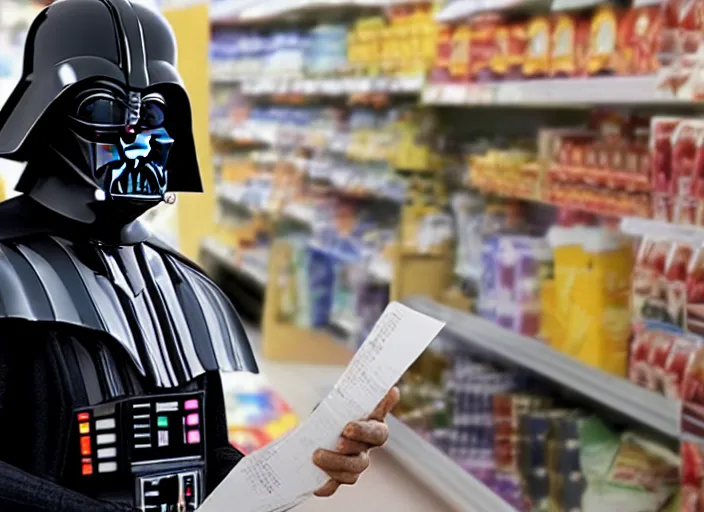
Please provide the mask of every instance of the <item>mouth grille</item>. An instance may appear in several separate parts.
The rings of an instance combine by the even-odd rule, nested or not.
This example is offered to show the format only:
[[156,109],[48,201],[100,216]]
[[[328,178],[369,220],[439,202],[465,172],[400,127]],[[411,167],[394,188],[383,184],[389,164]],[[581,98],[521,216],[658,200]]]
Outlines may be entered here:
[[125,169],[113,180],[110,192],[113,197],[139,197],[160,198],[163,194],[162,186],[157,173],[152,165],[148,164],[130,169]]

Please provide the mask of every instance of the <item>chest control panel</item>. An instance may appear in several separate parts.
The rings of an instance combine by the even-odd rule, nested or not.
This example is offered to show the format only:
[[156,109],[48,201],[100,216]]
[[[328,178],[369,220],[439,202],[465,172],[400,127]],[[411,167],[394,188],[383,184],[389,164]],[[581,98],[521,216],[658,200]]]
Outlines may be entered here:
[[144,511],[175,512],[193,512],[200,503],[203,487],[203,468],[205,464],[205,437],[204,396],[202,392],[166,395],[147,395],[76,410],[75,444],[76,462],[73,478],[78,488],[94,494],[132,492],[136,506]]

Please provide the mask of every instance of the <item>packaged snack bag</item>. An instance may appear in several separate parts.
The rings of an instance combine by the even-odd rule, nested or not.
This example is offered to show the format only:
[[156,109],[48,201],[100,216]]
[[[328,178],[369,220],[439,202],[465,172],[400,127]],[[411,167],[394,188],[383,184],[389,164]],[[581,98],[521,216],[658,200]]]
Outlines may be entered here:
[[526,77],[533,78],[549,75],[551,67],[550,61],[551,55],[552,24],[550,18],[546,17],[535,17],[529,23],[527,29],[527,38],[528,42],[526,50],[526,55],[523,66],[523,72]]
[[669,324],[684,329],[686,324],[686,306],[688,302],[687,284],[688,270],[695,249],[689,244],[685,243],[674,243],[671,247],[666,263],[665,272],[666,304],[666,314],[663,320]]
[[704,29],[704,21],[702,14],[704,7],[702,0],[684,0],[679,3],[679,29],[678,34],[679,43],[682,53],[693,55],[697,53],[702,42],[702,36]]
[[507,69],[505,73],[505,78],[511,80],[516,80],[522,77],[523,64],[526,54],[526,47],[528,42],[527,37],[527,27],[525,23],[518,22],[510,24],[508,30]]
[[698,346],[691,357],[683,378],[680,392],[683,402],[698,405],[704,405],[704,349]]
[[697,443],[689,441],[681,441],[680,446],[682,498],[680,512],[701,512],[704,501],[702,501],[702,474],[704,467],[704,459],[701,446]]
[[[582,241],[583,249],[588,257],[588,268],[578,275],[575,282],[573,299],[568,320],[568,336],[565,351],[586,364],[616,375],[625,376],[627,371],[628,353],[631,319],[628,296],[631,286],[630,271],[633,266],[632,246],[619,234],[604,228],[583,229]],[[572,334],[581,332],[586,329],[586,335],[582,339]]]
[[[581,244],[581,234],[583,228],[577,227],[571,228],[553,227],[548,234],[548,240],[553,250],[556,300],[555,317],[556,322],[553,342],[556,349],[562,351],[569,335],[568,330],[568,320],[574,300],[575,286],[579,275],[587,271],[589,259]],[[577,337],[577,332],[571,334]]]
[[628,72],[637,75],[645,75],[657,72],[660,66],[658,55],[658,39],[662,30],[662,11],[659,6],[647,6],[630,9],[624,19],[626,38],[624,51],[628,62]]
[[641,319],[665,320],[666,289],[664,277],[666,260],[671,244],[670,242],[648,238],[642,240],[633,271],[633,289],[631,302],[633,311],[633,316],[636,320]]
[[647,360],[647,364],[649,368],[648,376],[648,380],[645,387],[650,390],[661,393],[663,390],[663,382],[665,370],[665,366],[673,346],[675,339],[675,335],[669,332],[661,331],[658,330],[653,332],[650,348]]
[[696,251],[690,262],[688,270],[686,297],[687,302],[686,311],[686,327],[688,331],[698,334],[704,334],[704,249],[700,246]]
[[690,192],[691,196],[697,200],[704,199],[704,129],[699,131],[696,143],[696,153]]
[[575,17],[569,14],[563,14],[558,16],[554,24],[552,35],[551,76],[571,76],[575,74],[576,68],[576,50],[575,45],[577,33],[577,21]]
[[616,71],[617,67],[618,50],[617,46],[619,23],[618,12],[612,7],[606,6],[598,9],[592,19],[590,34],[590,38],[589,55],[587,65],[587,70],[590,75],[608,74]]
[[464,82],[468,80],[470,75],[470,27],[466,25],[462,25],[457,27],[452,35],[451,44],[451,51],[449,59],[449,71],[452,81],[459,82]]
[[671,193],[672,187],[671,182],[672,176],[673,144],[672,139],[675,131],[682,120],[679,118],[672,118],[654,117],[651,122],[651,138],[650,145],[653,186],[654,192]]
[[669,60],[682,53],[682,49],[679,32],[680,20],[680,6],[683,0],[664,0],[660,5],[660,9],[662,21],[662,28],[658,39],[657,52],[661,58],[665,57]]
[[492,71],[491,65],[492,61],[499,51],[497,44],[496,33],[499,26],[497,20],[491,17],[486,18],[480,18],[471,24],[470,39],[470,80],[479,82],[489,81],[497,78]]
[[667,360],[664,367],[663,384],[663,390],[666,397],[676,400],[681,399],[681,389],[683,380],[688,367],[699,345],[698,341],[684,337],[678,336],[675,340]]
[[450,80],[450,70],[449,72],[450,60],[453,52],[452,41],[453,30],[450,26],[444,25],[438,26],[435,60],[430,77],[431,82],[436,83],[444,83]]
[[654,332],[648,329],[640,323],[634,326],[634,335],[631,343],[629,367],[629,372],[628,377],[630,381],[640,386],[646,387],[649,380],[651,379],[650,374],[650,367],[648,363],[648,357],[651,349]]
[[702,150],[700,146],[704,133],[704,122],[693,119],[687,119],[680,122],[672,133],[671,140],[671,172],[670,193],[679,196],[689,196],[692,190],[694,177],[704,173],[704,169],[696,169],[697,164],[704,164],[704,159],[697,158]]

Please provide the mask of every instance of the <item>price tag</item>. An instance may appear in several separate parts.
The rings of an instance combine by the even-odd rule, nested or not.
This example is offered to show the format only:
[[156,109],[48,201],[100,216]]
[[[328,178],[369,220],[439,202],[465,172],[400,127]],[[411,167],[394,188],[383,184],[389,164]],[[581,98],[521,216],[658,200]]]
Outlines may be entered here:
[[435,104],[440,101],[441,95],[442,86],[435,84],[430,84],[432,85],[427,85],[423,91],[422,98],[423,103],[428,104]]
[[523,87],[518,83],[505,83],[497,87],[495,102],[501,104],[517,104],[523,102]]
[[441,103],[445,104],[454,105],[459,105],[464,104],[467,100],[467,96],[468,90],[466,85],[460,84],[448,84],[443,87]]
[[287,94],[287,93],[289,89],[289,85],[290,83],[288,79],[282,78],[277,81],[275,89],[275,94],[284,95],[282,94]]
[[[599,0],[554,0],[551,9],[554,11],[561,11],[566,10],[581,9],[595,6],[600,4],[602,2]],[[635,1],[633,6],[638,6]]]
[[360,80],[358,84],[359,88],[356,92],[364,93],[368,93],[373,91],[374,83],[373,79],[367,78],[363,79],[360,79]]

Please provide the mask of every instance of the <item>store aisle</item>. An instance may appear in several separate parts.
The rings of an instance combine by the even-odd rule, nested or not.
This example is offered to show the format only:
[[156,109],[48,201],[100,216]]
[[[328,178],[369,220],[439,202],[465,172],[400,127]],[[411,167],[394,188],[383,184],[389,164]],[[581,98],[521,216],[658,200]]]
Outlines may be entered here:
[[[334,497],[327,499],[311,499],[296,509],[297,512],[356,512],[360,511],[369,512],[451,512],[450,508],[415,478],[402,469],[398,463],[382,450],[378,450],[372,454],[372,465],[356,486],[343,488]],[[315,405],[323,398],[342,372],[343,367],[332,367],[271,362],[258,357],[262,376],[289,404],[301,419],[306,418]],[[257,329],[247,328],[249,334],[256,348],[258,335]],[[227,378],[225,382],[225,387],[236,384],[235,380]]]

